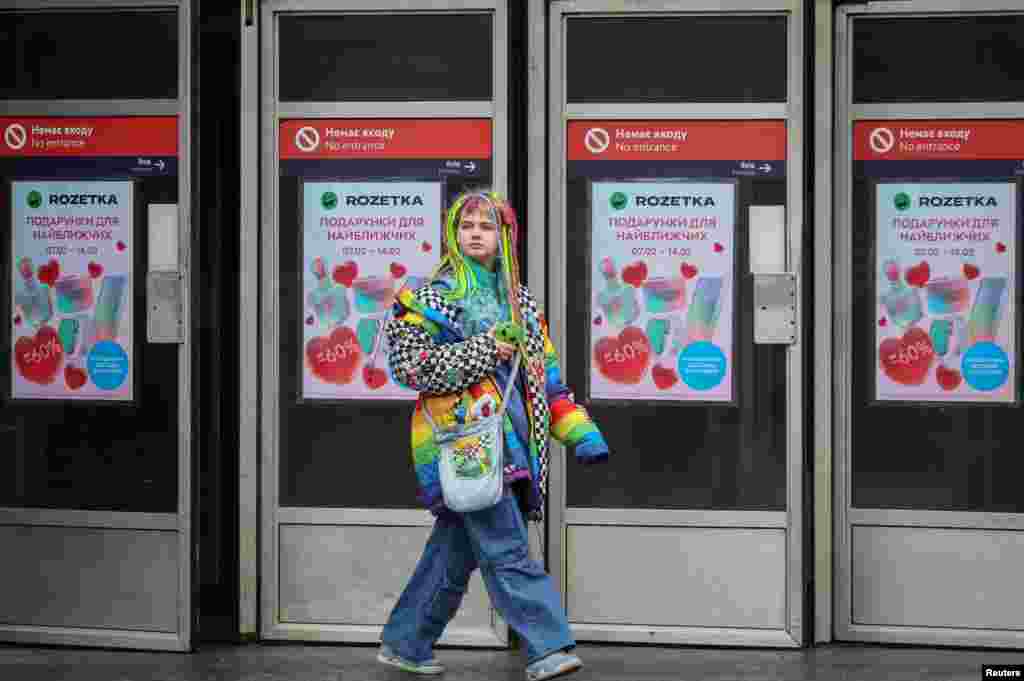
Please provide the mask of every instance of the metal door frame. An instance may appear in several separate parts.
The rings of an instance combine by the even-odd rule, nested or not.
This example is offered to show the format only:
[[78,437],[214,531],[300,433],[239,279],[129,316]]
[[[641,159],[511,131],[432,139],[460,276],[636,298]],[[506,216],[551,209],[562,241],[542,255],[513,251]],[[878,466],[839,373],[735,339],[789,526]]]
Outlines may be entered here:
[[[191,651],[193,628],[192,570],[193,564],[192,500],[191,399],[192,366],[191,323],[185,323],[178,355],[179,426],[178,459],[178,511],[174,513],[117,512],[49,509],[0,508],[0,525],[164,531],[178,534],[178,629],[176,633],[72,627],[0,625],[0,639],[19,643],[72,645],[180,651]],[[0,11],[68,10],[79,11],[176,9],[178,13],[178,99],[157,100],[0,100],[0,116],[178,116],[178,180],[179,264],[184,284],[182,303],[183,320],[191,320],[190,280],[191,232],[191,132],[192,4],[189,0],[0,0]]]
[[[572,119],[775,119],[787,122],[787,270],[798,275],[798,291],[802,286],[804,171],[804,3],[798,0],[701,0],[692,3],[677,0],[554,0],[549,18],[548,75],[548,236],[546,253],[532,253],[531,272],[546,262],[549,274],[546,305],[549,311],[551,338],[558,352],[565,356],[566,257],[564,188],[566,180],[565,155],[565,124]],[[788,15],[787,37],[789,54],[787,104],[567,104],[564,92],[565,16],[583,14]],[[718,629],[714,628],[590,625],[573,627],[578,638],[588,640],[723,645],[794,647],[802,645],[806,635],[803,619],[803,524],[804,378],[805,350],[800,340],[787,350],[787,502],[785,511],[610,510],[566,508],[565,449],[553,441],[549,477],[549,520],[547,545],[552,575],[565,599],[567,558],[565,540],[567,523],[602,525],[651,525],[684,527],[776,528],[787,531],[786,629]],[[531,134],[531,178],[546,153],[537,135]]]
[[[434,518],[425,510],[337,508],[282,508],[279,504],[279,444],[278,440],[280,328],[278,306],[278,182],[279,178],[278,127],[283,118],[488,118],[492,120],[493,188],[506,192],[508,156],[508,5],[494,0],[355,0],[341,4],[333,0],[266,0],[261,7],[260,81],[262,86],[259,105],[261,154],[260,180],[262,284],[256,280],[251,253],[246,261],[251,267],[242,289],[261,291],[261,428],[260,505],[261,509],[260,636],[267,639],[359,642],[370,643],[379,641],[381,626],[288,624],[279,622],[279,529],[280,524],[431,527]],[[471,102],[278,102],[277,97],[277,15],[287,12],[330,14],[476,12],[493,12],[494,46],[492,100]],[[502,647],[508,644],[507,629],[492,608],[490,635],[475,630],[445,634],[443,641],[460,645]],[[243,612],[244,621],[252,622],[252,616]],[[255,551],[250,545],[245,554],[252,556]],[[243,462],[253,458],[242,451]],[[242,149],[253,142],[244,139]],[[242,528],[243,539],[251,534]],[[246,318],[254,317],[251,308]]]
[[834,443],[835,461],[833,530],[835,537],[834,629],[837,638],[858,641],[911,643],[925,645],[960,645],[1006,647],[1024,647],[1024,631],[936,627],[896,627],[857,625],[852,622],[852,555],[851,542],[852,526],[926,527],[989,530],[1024,530],[1024,514],[852,508],[851,445],[852,400],[849,391],[853,369],[849,349],[853,338],[852,307],[852,127],[857,120],[890,119],[1024,119],[1024,103],[853,104],[852,99],[853,76],[851,26],[856,17],[963,15],[1024,13],[1024,5],[986,0],[974,0],[966,10],[964,3],[953,0],[906,0],[898,2],[875,2],[865,5],[838,6],[835,21],[835,96],[833,189],[834,221],[834,334]]

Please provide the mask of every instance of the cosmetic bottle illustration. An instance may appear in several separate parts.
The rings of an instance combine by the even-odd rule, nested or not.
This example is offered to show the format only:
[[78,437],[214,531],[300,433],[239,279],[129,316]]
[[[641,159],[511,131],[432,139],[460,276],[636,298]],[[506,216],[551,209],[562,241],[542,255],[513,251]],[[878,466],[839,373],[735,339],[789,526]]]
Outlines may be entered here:
[[115,340],[118,336],[123,304],[127,286],[127,275],[120,274],[118,275],[106,275],[103,280],[93,316],[95,326],[94,331],[96,341],[109,340]]
[[348,318],[350,311],[346,292],[343,287],[334,285],[329,276],[323,259],[318,256],[313,259],[312,266],[312,272],[317,280],[317,285],[308,295],[308,303],[313,309],[321,328],[330,329],[342,324]]
[[659,317],[655,318],[651,318],[647,321],[646,328],[647,335],[653,351],[656,356],[661,356],[664,352],[670,339],[673,321],[671,317]]
[[28,258],[22,258],[19,265],[20,280],[16,281],[15,296],[15,304],[21,309],[23,317],[28,324],[34,327],[38,327],[50,320],[54,314],[49,289],[35,280],[32,261]]
[[889,319],[897,326],[905,329],[913,325],[923,317],[923,312],[919,294],[916,289],[906,285],[902,280],[900,268],[896,260],[888,260],[883,265],[883,272],[890,286],[881,296],[881,302]]
[[686,303],[686,280],[681,277],[658,277],[646,280],[642,286],[642,290],[646,309],[649,314],[663,314],[678,311],[684,308]]
[[79,318],[75,317],[62,318],[58,326],[58,335],[64,354],[69,358],[74,357],[78,348],[78,345],[81,332],[81,322]]
[[1007,281],[1005,277],[991,277],[982,279],[971,311],[968,326],[968,346],[980,342],[994,342],[997,334],[1002,311],[1002,303]]
[[72,314],[85,311],[92,307],[94,300],[91,276],[69,275],[59,278],[55,285],[57,308],[62,314]]
[[636,290],[633,286],[621,282],[616,271],[614,261],[609,257],[604,257],[600,264],[600,270],[605,280],[605,289],[598,294],[598,306],[604,318],[610,326],[624,328],[636,320],[640,312]]
[[723,279],[719,276],[713,277],[702,277],[697,280],[694,295],[687,314],[687,328],[688,342],[703,341],[711,341],[716,331],[721,309],[721,296],[723,285]]
[[932,316],[938,316],[956,314],[961,314],[967,310],[970,300],[970,292],[967,279],[957,277],[943,277],[929,281],[926,287],[926,301],[928,314]]
[[394,293],[394,279],[389,275],[375,275],[355,279],[351,284],[355,295],[355,309],[363,315],[376,314],[385,312],[393,299]]
[[953,347],[954,319],[934,319],[931,324],[929,333],[935,354],[940,357],[943,357],[950,353]]

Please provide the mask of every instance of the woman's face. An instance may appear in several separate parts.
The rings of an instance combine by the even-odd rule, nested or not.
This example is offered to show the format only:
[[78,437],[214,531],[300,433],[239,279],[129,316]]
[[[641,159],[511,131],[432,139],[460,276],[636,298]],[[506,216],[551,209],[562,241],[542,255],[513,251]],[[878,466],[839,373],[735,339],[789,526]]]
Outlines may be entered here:
[[471,209],[463,211],[458,227],[458,242],[463,253],[472,258],[488,269],[493,269],[494,263],[498,249],[498,226],[491,210],[485,204]]

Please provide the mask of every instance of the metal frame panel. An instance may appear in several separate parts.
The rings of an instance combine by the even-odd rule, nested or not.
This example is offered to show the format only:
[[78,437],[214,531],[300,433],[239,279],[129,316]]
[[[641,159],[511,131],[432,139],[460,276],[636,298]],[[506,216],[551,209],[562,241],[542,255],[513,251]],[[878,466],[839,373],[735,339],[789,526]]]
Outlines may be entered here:
[[831,297],[832,285],[832,200],[833,73],[832,66],[833,4],[831,0],[815,0],[815,45],[814,76],[815,146],[813,151],[815,160],[814,227],[815,263],[814,330],[815,384],[814,395],[814,584],[814,643],[832,641],[832,549],[833,545],[832,520],[832,317]]
[[[188,651],[192,646],[192,573],[194,552],[192,547],[191,324],[185,324],[179,351],[179,368],[177,388],[179,392],[178,509],[176,514],[123,513],[49,509],[0,509],[0,525],[37,525],[177,531],[179,550],[177,634],[54,627],[0,626],[0,638],[23,643],[78,645]],[[0,0],[0,10],[100,10],[169,8],[178,10],[178,76],[179,98],[175,100],[6,100],[0,103],[0,114],[18,116],[46,115],[75,116],[124,116],[177,115],[179,138],[178,210],[179,214],[179,263],[185,281],[189,280],[191,225],[191,132],[192,0],[133,0],[129,2],[94,0]],[[191,319],[191,301],[187,291],[182,303],[184,319]]]
[[[263,4],[259,18],[261,34],[259,48],[261,94],[258,109],[262,122],[260,129],[260,249],[263,275],[259,290],[261,297],[261,374],[260,513],[261,518],[259,636],[269,639],[362,642],[379,642],[380,627],[279,623],[278,614],[280,555],[278,527],[284,523],[319,525],[374,525],[384,527],[430,526],[434,522],[427,511],[395,509],[321,508],[283,508],[279,506],[279,448],[278,417],[280,404],[278,392],[280,335],[278,301],[278,122],[287,118],[356,118],[375,117],[488,118],[492,120],[493,186],[499,192],[507,191],[508,139],[508,6],[491,0],[359,0],[341,5],[332,0],[272,0]],[[363,102],[295,103],[277,101],[278,53],[276,15],[285,12],[320,13],[455,12],[463,11],[493,11],[494,45],[492,102]],[[508,646],[507,629],[492,609],[490,629],[453,630],[444,634],[444,644],[497,647]]]
[[[803,3],[796,0],[732,1],[684,3],[676,1],[563,0],[552,3],[549,24],[549,172],[548,176],[549,228],[547,261],[549,265],[548,305],[552,340],[559,353],[565,354],[565,262],[568,255],[565,234],[565,207],[561,199],[566,180],[565,150],[565,124],[570,118],[684,118],[785,119],[787,123],[787,267],[799,276],[802,272],[803,226],[803,86],[804,50]],[[616,13],[692,15],[698,13],[785,13],[788,17],[789,83],[787,104],[717,105],[633,105],[604,104],[570,105],[564,100],[565,16]],[[805,635],[803,619],[803,397],[804,345],[799,339],[787,352],[787,504],[785,513],[769,514],[769,522],[778,523],[778,517],[784,514],[787,531],[787,631],[771,632],[772,643],[765,643],[765,633],[753,630],[732,632],[725,640],[709,636],[706,629],[669,628],[664,634],[664,642],[705,644],[802,646]],[[566,530],[570,518],[581,517],[624,524],[637,523],[647,512],[566,508],[565,449],[553,443],[549,477],[549,516],[548,552],[559,568],[551,571],[564,598],[567,577]],[[648,628],[573,625],[578,638],[613,641],[652,641]],[[712,526],[727,522],[725,512],[653,512],[664,516],[666,524],[706,524]]]
[[564,108],[565,116],[569,119],[617,119],[654,118],[668,120],[693,120],[708,119],[712,120],[735,119],[749,120],[758,119],[770,119],[774,120],[787,118],[788,108],[786,104],[616,104],[579,104],[567,103]]
[[21,508],[0,508],[0,525],[61,527],[80,528],[123,529],[178,531],[183,523],[177,514],[163,513],[96,511]]
[[357,118],[378,117],[401,118],[419,118],[427,116],[438,118],[490,118],[496,114],[495,107],[491,101],[483,102],[281,102],[277,103],[277,114],[280,119],[301,118]]
[[48,115],[71,116],[119,116],[124,115],[147,116],[170,116],[179,114],[179,100],[66,100],[56,101],[34,100],[4,100],[3,105],[5,115],[16,116],[44,116]]
[[259,353],[259,157],[261,136],[259,130],[259,13],[254,13],[252,25],[246,25],[246,16],[240,17],[240,65],[241,99],[239,129],[240,143],[240,237],[239,290],[247,293],[240,296],[239,305],[239,495],[239,632],[244,637],[256,636],[258,632],[259,584],[260,464],[260,386],[258,381]]
[[968,5],[954,0],[910,0],[840,6],[834,15],[835,65],[834,129],[828,133],[833,142],[832,177],[832,309],[828,315],[834,320],[833,387],[833,464],[832,531],[836,556],[833,573],[833,628],[836,638],[868,642],[997,647],[1024,647],[1024,631],[854,625],[852,621],[852,573],[851,534],[853,526],[891,526],[1019,530],[1024,529],[1024,514],[1006,514],[852,508],[852,455],[851,446],[852,402],[849,392],[853,370],[850,354],[853,324],[849,312],[852,308],[852,134],[854,121],[866,119],[903,119],[1024,118],[1024,104],[1004,103],[853,104],[852,99],[853,66],[851,24],[855,17],[887,15],[918,16],[1020,13],[1024,8],[1006,1],[979,0]]

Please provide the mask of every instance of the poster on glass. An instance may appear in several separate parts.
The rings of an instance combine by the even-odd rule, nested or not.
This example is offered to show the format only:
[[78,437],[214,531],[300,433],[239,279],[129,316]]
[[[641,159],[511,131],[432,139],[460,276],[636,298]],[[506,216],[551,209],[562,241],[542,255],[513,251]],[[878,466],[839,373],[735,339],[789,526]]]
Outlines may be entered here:
[[300,318],[303,353],[301,395],[303,400],[380,399],[414,400],[417,393],[396,382],[388,367],[386,338],[381,332],[396,293],[404,286],[414,289],[425,283],[439,260],[443,185],[442,181],[373,181],[304,181],[302,191],[303,236],[301,261],[302,303]]
[[129,181],[12,181],[10,192],[13,217],[10,272],[12,365],[12,399],[56,400],[131,401],[133,397],[133,337],[132,250],[133,183]]
[[875,184],[876,243],[875,272],[877,303],[875,320],[875,395],[879,401],[1008,403],[1016,401],[1016,332],[1017,184],[1013,182],[947,182],[881,181]]
[[591,182],[589,398],[593,400],[634,401],[726,402],[733,400],[736,183],[732,181],[669,181],[609,180]]

